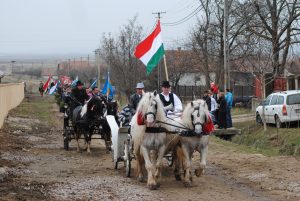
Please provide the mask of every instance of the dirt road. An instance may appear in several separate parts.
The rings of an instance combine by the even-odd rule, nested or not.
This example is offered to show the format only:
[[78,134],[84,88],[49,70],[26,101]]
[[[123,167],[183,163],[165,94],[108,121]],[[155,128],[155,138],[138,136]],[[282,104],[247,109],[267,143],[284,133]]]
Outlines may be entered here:
[[[286,157],[268,157],[258,154],[241,153],[236,146],[228,142],[221,142],[212,136],[210,145],[207,170],[203,176],[199,178],[194,177],[194,186],[186,189],[181,182],[175,181],[172,169],[166,166],[163,171],[163,179],[159,190],[149,191],[145,183],[140,183],[134,178],[125,178],[125,168],[121,166],[119,170],[114,170],[112,162],[111,155],[106,153],[103,141],[97,140],[92,141],[92,154],[76,152],[75,140],[71,142],[69,151],[63,150],[62,134],[60,130],[62,126],[62,115],[58,113],[55,104],[53,104],[52,116],[56,126],[52,128],[44,122],[36,119],[34,113],[23,116],[14,115],[9,117],[4,128],[0,132],[0,200],[200,200],[261,200],[265,201],[272,200],[300,200],[300,158]],[[194,154],[194,168],[200,155]],[[39,102],[39,98],[35,97],[30,100]]]

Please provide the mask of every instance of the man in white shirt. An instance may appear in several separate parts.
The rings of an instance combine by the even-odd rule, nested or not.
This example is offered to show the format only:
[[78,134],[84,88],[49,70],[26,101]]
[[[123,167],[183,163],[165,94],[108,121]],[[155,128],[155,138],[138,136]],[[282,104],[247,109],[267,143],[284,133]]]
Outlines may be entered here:
[[211,99],[211,108],[210,112],[212,119],[213,123],[216,124],[216,115],[217,103],[214,97],[213,96],[212,92],[210,91],[209,90],[208,94]]
[[183,109],[182,104],[180,100],[176,94],[172,93],[171,92],[170,84],[169,81],[163,81],[161,87],[162,91],[163,92],[159,94],[161,100],[164,106],[164,109],[166,113],[172,112],[177,113],[182,112]]

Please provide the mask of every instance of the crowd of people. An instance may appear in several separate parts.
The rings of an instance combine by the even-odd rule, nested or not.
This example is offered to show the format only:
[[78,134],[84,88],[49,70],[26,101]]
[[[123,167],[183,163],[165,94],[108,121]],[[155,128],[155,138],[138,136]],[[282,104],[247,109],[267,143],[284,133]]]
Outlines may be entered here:
[[[216,127],[220,129],[226,129],[232,127],[232,122],[231,111],[233,103],[233,96],[230,90],[226,88],[226,95],[224,91],[220,90],[214,85],[213,85],[210,90],[205,91],[203,97],[207,104],[213,122]],[[164,106],[165,111],[167,116],[182,112],[183,108],[182,103],[178,96],[175,93],[171,92],[171,87],[169,81],[163,81],[161,85],[161,92],[159,96]],[[133,116],[136,110],[137,105],[139,101],[142,97],[142,93],[144,88],[144,83],[137,83],[136,88],[136,93],[130,97],[130,103],[124,107],[120,113],[120,120],[126,125],[128,125],[132,116]]]
[[[211,89],[204,91],[203,98],[206,102],[213,122],[216,127],[220,129],[226,129],[232,127],[232,121],[231,112],[233,101],[233,96],[230,90],[226,88],[226,93],[223,91],[218,89],[216,85],[211,85]],[[82,105],[87,101],[92,98],[100,98],[105,104],[109,100],[101,94],[97,86],[90,88],[89,87],[85,88],[82,82],[78,80],[75,87],[67,84],[60,87],[57,92],[61,95],[62,99],[64,102],[67,96],[72,98],[71,110],[80,105]],[[182,103],[180,99],[175,93],[171,91],[171,86],[168,80],[161,83],[161,92],[159,96],[162,102],[167,116],[171,116],[178,113],[180,114],[183,110]],[[130,96],[129,103],[123,107],[119,114],[119,120],[124,126],[129,125],[131,118],[135,114],[138,104],[142,97],[145,86],[142,82],[136,84],[135,93]],[[43,87],[43,83],[41,82],[39,86],[39,90],[42,97],[44,92]]]
[[224,91],[220,90],[215,91],[214,93],[212,89],[211,89],[204,92],[203,100],[205,100],[208,106],[208,110],[209,110],[213,121],[216,126],[220,129],[224,129],[231,128],[232,126],[232,122],[231,111],[233,103],[233,96],[230,90],[231,89],[226,89],[226,95]]

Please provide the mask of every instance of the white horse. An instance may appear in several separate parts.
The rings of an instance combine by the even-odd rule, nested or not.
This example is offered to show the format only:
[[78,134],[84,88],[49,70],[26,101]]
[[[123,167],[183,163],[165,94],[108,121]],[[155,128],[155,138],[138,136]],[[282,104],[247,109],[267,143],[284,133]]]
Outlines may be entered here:
[[210,124],[211,120],[206,102],[203,100],[198,100],[190,103],[186,106],[184,110],[181,118],[181,122],[188,128],[193,131],[193,135],[189,136],[181,135],[179,145],[175,149],[175,169],[174,171],[176,180],[181,180],[180,173],[180,169],[183,168],[184,172],[184,185],[189,188],[192,184],[191,163],[191,158],[194,151],[197,150],[200,154],[200,167],[194,171],[197,177],[202,175],[206,166],[206,160],[208,149],[209,135],[212,130],[205,131],[204,128],[205,124]]
[[[144,176],[143,173],[143,167],[147,169],[148,177],[147,184],[150,189],[157,189],[160,185],[159,181],[161,177],[162,160],[167,146],[171,142],[167,137],[167,132],[178,132],[181,130],[186,129],[182,123],[173,120],[166,117],[166,115],[163,109],[163,105],[156,91],[153,93],[145,93],[139,103],[136,113],[132,119],[131,124],[131,133],[133,138],[134,146],[134,151],[137,161],[137,168],[138,180],[142,181]],[[177,134],[177,136],[171,140],[172,142],[176,144],[176,140],[180,138]],[[140,121],[144,121],[144,125],[139,125],[138,122],[142,122]]]
[[[131,133],[133,138],[134,146],[134,150],[137,161],[137,170],[139,182],[143,180],[143,170],[144,164],[148,174],[147,186],[152,190],[159,188],[159,181],[161,174],[162,161],[165,151],[166,137],[166,133],[162,131],[145,131],[150,128],[154,129],[159,127],[160,125],[156,123],[156,120],[165,118],[165,114],[163,108],[163,106],[155,90],[154,94],[149,92],[144,94],[137,107],[136,113],[132,119],[131,124]],[[142,125],[140,124],[145,123]]]

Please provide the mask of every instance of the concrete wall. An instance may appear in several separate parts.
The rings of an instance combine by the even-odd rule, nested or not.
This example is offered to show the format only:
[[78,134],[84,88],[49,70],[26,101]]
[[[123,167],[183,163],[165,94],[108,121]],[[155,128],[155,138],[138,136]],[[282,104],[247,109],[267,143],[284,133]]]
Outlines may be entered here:
[[19,105],[22,101],[24,97],[24,84],[22,83],[18,83],[20,84],[0,84],[0,129],[3,125],[3,122],[9,111]]

